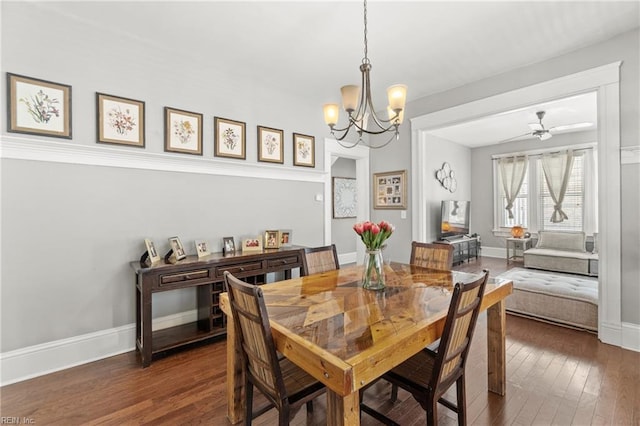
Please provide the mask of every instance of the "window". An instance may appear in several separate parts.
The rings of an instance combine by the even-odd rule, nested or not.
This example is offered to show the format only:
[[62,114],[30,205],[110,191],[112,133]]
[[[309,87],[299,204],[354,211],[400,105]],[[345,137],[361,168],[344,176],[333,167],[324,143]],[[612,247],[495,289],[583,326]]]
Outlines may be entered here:
[[495,230],[507,232],[512,226],[521,225],[531,232],[536,232],[540,230],[554,230],[583,231],[589,234],[597,231],[597,180],[595,162],[596,153],[595,148],[574,150],[573,165],[562,208],[569,218],[559,223],[552,223],[550,219],[554,209],[554,204],[545,181],[540,153],[529,155],[528,166],[521,188],[513,204],[513,218],[509,218],[509,214],[505,208],[507,201],[503,188],[497,161],[494,161],[494,173],[495,178],[494,194],[499,194],[495,199]]

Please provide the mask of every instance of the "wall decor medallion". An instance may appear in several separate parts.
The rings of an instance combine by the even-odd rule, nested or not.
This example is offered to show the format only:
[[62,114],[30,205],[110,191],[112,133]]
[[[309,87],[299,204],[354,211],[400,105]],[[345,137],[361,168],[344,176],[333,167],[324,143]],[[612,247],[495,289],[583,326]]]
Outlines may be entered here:
[[202,155],[202,140],[203,116],[199,113],[192,112],[165,107],[165,146],[164,148],[166,152],[174,152],[198,155]]
[[278,163],[284,163],[283,131],[278,129],[268,128],[269,127],[258,126],[258,161]]
[[9,73],[7,73],[8,89],[8,103],[9,121],[7,127],[8,132],[22,133],[71,139],[72,133],[71,120],[72,116],[71,105],[71,86]]
[[141,147],[145,147],[145,103],[141,101],[114,96],[101,93],[96,93],[97,105],[97,117],[98,123],[97,127],[98,133],[97,138],[97,142],[102,143],[109,143]]
[[406,170],[400,171],[396,171],[381,173],[374,173],[374,209],[407,209],[407,183]]
[[357,215],[357,190],[356,179],[352,178],[332,177],[333,185],[332,184],[333,195],[333,218],[355,218]]
[[448,162],[444,162],[442,168],[436,171],[435,177],[439,181],[443,188],[447,189],[452,193],[456,191],[457,187],[457,181],[455,177],[455,171],[452,170]]
[[236,158],[241,159],[246,159],[246,123],[219,117],[214,117],[214,134],[215,156],[220,157]]
[[294,159],[293,164],[296,166],[315,167],[315,137],[297,133],[293,133],[293,137]]

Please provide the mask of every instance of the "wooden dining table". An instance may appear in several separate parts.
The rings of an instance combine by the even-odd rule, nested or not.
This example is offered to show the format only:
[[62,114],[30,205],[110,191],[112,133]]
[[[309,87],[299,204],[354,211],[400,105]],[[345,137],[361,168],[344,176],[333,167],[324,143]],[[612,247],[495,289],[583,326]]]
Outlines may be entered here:
[[[440,337],[443,329],[454,283],[468,283],[478,278],[478,274],[430,269],[411,265],[392,262],[385,266],[386,286],[381,292],[363,289],[361,282],[362,266],[352,266],[329,272],[271,283],[262,286],[276,349],[327,387],[327,425],[360,425],[359,390],[372,382]],[[487,310],[488,390],[504,396],[506,383],[505,342],[505,299],[512,291],[512,281],[490,279],[486,287],[481,310]],[[220,300],[221,308],[227,315],[227,384],[228,418],[233,425],[244,419],[244,380],[240,349],[227,295],[222,293]]]

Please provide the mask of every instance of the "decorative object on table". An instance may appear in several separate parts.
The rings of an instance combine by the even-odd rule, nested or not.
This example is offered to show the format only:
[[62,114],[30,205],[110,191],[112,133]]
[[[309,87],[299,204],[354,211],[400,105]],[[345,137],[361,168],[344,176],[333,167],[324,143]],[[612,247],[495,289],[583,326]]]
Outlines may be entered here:
[[282,130],[270,128],[262,126],[258,126],[258,161],[278,163],[284,163],[283,134]]
[[109,143],[141,147],[145,147],[145,103],[141,101],[114,96],[101,93],[96,93],[97,105],[97,117],[98,121],[97,130],[97,142],[102,143]]
[[177,237],[172,237],[168,239],[171,248],[165,256],[165,262],[170,263],[175,263],[175,262],[186,258],[186,253],[180,239],[176,236]]
[[374,173],[374,209],[407,209],[407,191],[406,170],[395,171],[382,173]]
[[[368,50],[367,43],[367,1],[364,0],[364,57],[360,66],[360,70],[362,74],[362,87],[355,85],[348,85],[341,88],[343,109],[348,113],[348,125],[343,128],[335,128],[339,118],[339,104],[325,104],[323,108],[325,122],[330,128],[332,136],[345,148],[352,148],[360,143],[373,148],[381,148],[387,145],[393,140],[399,140],[399,126],[402,122],[404,116],[407,86],[402,84],[393,85],[387,89],[388,101],[387,109],[388,119],[380,118],[376,111],[382,110],[373,106],[371,91],[370,74],[372,66],[367,54]],[[379,135],[387,132],[391,133],[390,139],[378,145],[373,145],[366,142],[361,137],[363,133]],[[352,128],[361,136],[353,143],[341,143],[349,133]],[[338,136],[337,132],[342,132]]]
[[215,156],[233,158],[246,159],[246,123],[219,117],[214,117],[214,127],[215,135],[214,139],[215,149]]
[[280,247],[288,247],[292,246],[292,231],[288,229],[279,230]]
[[71,121],[72,117],[71,104],[71,86],[9,73],[7,73],[8,89],[8,105],[9,119],[7,127],[8,132],[22,133],[71,139],[72,135]]
[[293,133],[293,141],[294,155],[293,164],[296,166],[315,167],[315,137],[297,133]]
[[202,155],[202,140],[203,118],[202,114],[198,113],[175,109],[169,107],[165,107],[165,146],[164,148],[166,152],[174,152],[191,154],[196,155]]
[[357,190],[356,179],[352,178],[332,177],[333,207],[333,218],[354,218],[357,214]]
[[234,238],[232,237],[224,237],[223,240],[223,248],[222,250],[224,255],[230,255],[235,254],[235,245]]
[[242,252],[258,251],[262,251],[263,246],[262,245],[262,237],[260,236],[254,237],[256,238],[243,239],[242,244]]
[[280,235],[278,230],[267,230],[266,232],[265,230],[264,248],[267,249],[275,249],[280,247]]
[[524,228],[520,225],[516,225],[511,228],[511,231],[510,231],[513,238],[523,238],[525,231],[524,233]]
[[366,248],[362,281],[364,288],[372,290],[379,290],[384,289],[385,285],[384,264],[382,252],[382,247],[384,243],[391,235],[395,229],[393,225],[385,221],[381,221],[378,225],[367,220],[366,222],[354,224],[353,230],[359,235]]
[[531,233],[529,232],[525,232],[524,234],[524,238],[531,238]]
[[197,253],[198,258],[202,258],[210,255],[211,253],[207,241],[201,240],[195,240],[196,253]]
[[140,260],[141,267],[148,267],[157,264],[161,261],[161,257],[158,253],[152,240],[148,239],[144,239],[146,250],[143,254]]
[[457,181],[455,177],[455,172],[451,168],[448,162],[444,162],[442,168],[436,171],[436,179],[441,183],[442,187],[448,190],[452,193],[456,191],[457,187]]

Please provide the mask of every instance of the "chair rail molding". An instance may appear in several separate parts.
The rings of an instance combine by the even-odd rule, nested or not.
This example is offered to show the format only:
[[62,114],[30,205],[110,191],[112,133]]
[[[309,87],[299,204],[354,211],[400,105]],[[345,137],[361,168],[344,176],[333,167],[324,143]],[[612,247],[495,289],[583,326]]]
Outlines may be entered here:
[[621,159],[620,136],[620,61],[558,78],[427,114],[411,119],[412,133],[411,152],[416,153],[412,158],[413,182],[412,189],[413,208],[412,238],[421,242],[426,238],[425,213],[426,200],[424,190],[428,176],[420,172],[427,154],[422,147],[431,130],[498,113],[576,94],[597,91],[598,127],[598,166],[600,258],[599,290],[598,337],[602,342],[619,346],[628,346],[624,340],[628,333],[623,333],[621,317],[621,227],[618,219],[621,213],[621,184],[620,177]]

